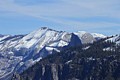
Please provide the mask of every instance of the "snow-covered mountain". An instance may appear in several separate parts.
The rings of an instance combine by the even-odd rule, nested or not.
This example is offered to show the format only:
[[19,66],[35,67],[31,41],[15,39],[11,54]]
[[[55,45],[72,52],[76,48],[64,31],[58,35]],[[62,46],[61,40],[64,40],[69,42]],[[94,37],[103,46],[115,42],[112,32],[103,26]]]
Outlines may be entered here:
[[113,36],[110,38],[105,41],[108,41],[115,42],[117,44],[115,45],[120,45],[120,34]]
[[[17,35],[13,36],[7,35],[0,35],[0,69],[0,80],[7,80],[11,76],[14,71],[21,72],[35,63],[44,57],[46,57],[48,55],[53,53],[54,52],[60,52],[63,48],[67,47],[80,45],[86,43],[91,43],[96,40],[96,37],[95,38],[92,34],[85,32],[70,33],[66,32],[53,30],[46,27],[43,27],[39,29],[30,33],[27,35]],[[104,38],[102,37],[100,35],[100,38]],[[99,35],[96,36],[98,37],[99,37]]]

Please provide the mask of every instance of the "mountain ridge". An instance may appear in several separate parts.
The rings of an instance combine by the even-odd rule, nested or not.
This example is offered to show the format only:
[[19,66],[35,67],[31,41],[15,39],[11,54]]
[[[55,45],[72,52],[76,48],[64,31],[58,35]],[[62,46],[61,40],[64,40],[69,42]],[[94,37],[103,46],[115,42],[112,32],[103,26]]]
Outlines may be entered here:
[[[11,80],[17,80],[15,79],[22,80],[119,80],[120,78],[120,45],[116,45],[116,43],[114,42],[109,41],[109,39],[113,38],[113,40],[115,40],[114,38],[116,38],[118,40],[115,35],[104,39],[102,39],[97,42],[95,42],[92,44],[77,46],[66,49],[59,53],[54,54],[50,55],[49,55],[45,58],[38,62],[34,65],[29,68],[22,73],[21,74],[17,74],[13,75],[13,79]],[[112,50],[103,50],[106,48],[110,48]]]
[[[74,33],[70,33],[63,31],[58,31],[51,29],[47,27],[43,27],[30,33],[26,35],[22,35],[8,36],[2,36],[1,40],[0,41],[0,51],[1,61],[0,63],[2,64],[0,68],[0,78],[5,77],[3,78],[8,77],[3,75],[11,74],[15,71],[20,72],[24,71],[26,69],[31,66],[35,63],[41,59],[54,52],[60,52],[63,48],[67,47],[80,45],[89,43],[93,43],[93,42],[98,40],[92,36],[92,34],[86,32],[86,33],[81,36],[77,36],[81,33],[78,33],[77,35]],[[4,62],[4,63],[1,62],[5,61]]]

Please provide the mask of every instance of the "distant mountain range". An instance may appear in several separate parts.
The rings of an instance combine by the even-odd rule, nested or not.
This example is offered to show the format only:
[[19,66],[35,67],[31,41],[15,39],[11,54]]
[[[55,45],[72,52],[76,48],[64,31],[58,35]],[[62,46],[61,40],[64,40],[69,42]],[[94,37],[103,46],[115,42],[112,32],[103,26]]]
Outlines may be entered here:
[[51,54],[53,54],[57,52],[60,52],[70,47],[74,47],[79,46],[85,44],[91,44],[98,41],[102,39],[104,39],[107,41],[112,41],[116,43],[118,46],[120,43],[120,37],[119,35],[108,37],[101,34],[95,33],[89,33],[84,31],[80,31],[73,33],[71,33],[63,31],[58,31],[45,27],[43,27],[26,35],[13,35],[15,36],[7,35],[0,35],[0,70],[0,80],[9,80],[12,76],[14,72],[20,73],[22,72],[33,65],[37,62]]

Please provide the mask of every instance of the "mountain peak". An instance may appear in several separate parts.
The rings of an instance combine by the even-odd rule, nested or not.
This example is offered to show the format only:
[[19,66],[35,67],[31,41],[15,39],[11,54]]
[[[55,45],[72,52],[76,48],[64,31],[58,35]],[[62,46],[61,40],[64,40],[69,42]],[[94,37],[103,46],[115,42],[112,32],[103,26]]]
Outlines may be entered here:
[[45,30],[50,31],[61,32],[59,33],[63,32],[67,32],[65,31],[60,31],[47,27],[42,27],[39,29],[35,31],[38,31],[44,30],[47,31]]
[[39,29],[45,30],[46,29],[50,29],[47,27],[42,27]]
[[[48,27],[41,27],[40,30],[49,30],[49,31],[57,31]],[[58,32],[58,31],[57,32]]]

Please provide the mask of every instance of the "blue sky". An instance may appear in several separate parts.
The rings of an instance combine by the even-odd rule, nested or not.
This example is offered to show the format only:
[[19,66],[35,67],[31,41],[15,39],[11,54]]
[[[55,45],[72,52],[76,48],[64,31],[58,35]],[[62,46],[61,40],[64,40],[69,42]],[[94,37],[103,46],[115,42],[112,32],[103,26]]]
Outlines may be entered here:
[[45,26],[53,29],[66,31],[70,32],[83,31],[94,32],[101,33],[106,35],[119,34],[120,32],[120,0],[0,0],[0,34],[13,34],[11,35],[20,34],[26,34],[32,31],[40,28]]

